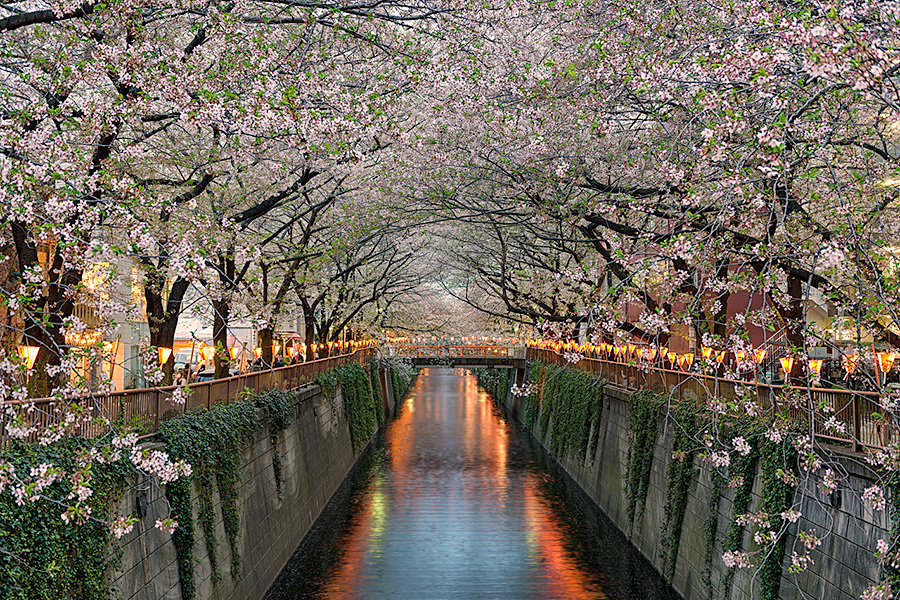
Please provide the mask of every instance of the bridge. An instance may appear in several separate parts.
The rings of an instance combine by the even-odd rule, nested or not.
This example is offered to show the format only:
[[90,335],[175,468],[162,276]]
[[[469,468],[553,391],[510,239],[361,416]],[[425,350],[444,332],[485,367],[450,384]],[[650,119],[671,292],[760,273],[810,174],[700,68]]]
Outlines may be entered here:
[[384,348],[384,357],[389,358],[396,357],[410,359],[415,367],[441,366],[448,367],[475,368],[489,368],[524,369],[526,365],[525,349],[511,346],[487,345],[389,345]]

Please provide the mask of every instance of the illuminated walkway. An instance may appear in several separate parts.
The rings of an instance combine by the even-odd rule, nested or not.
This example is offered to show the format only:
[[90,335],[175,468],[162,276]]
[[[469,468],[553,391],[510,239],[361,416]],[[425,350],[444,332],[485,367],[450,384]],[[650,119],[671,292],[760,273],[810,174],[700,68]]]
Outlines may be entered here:
[[511,599],[674,598],[649,566],[632,552],[624,539],[563,479],[544,468],[543,460],[514,425],[504,421],[472,375],[449,369],[424,370],[389,428],[383,445],[374,449],[368,465],[363,466],[350,489],[334,500],[268,595],[269,600],[300,598],[412,600]]

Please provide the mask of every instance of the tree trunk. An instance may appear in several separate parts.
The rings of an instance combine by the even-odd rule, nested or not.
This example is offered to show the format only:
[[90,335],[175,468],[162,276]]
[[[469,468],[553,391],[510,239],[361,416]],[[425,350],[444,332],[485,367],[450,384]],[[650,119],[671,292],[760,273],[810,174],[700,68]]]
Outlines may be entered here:
[[267,328],[259,331],[258,334],[258,344],[262,351],[261,355],[264,365],[271,366],[273,362],[273,328]]
[[228,342],[228,332],[229,304],[227,300],[213,300],[212,305],[214,317],[213,324],[213,339],[215,347],[214,364],[215,373],[214,376],[217,379],[224,378],[229,376],[229,367],[232,361],[229,353]]
[[[180,316],[183,299],[189,287],[189,282],[182,278],[176,279],[169,293],[167,301],[163,302],[163,287],[165,283],[156,269],[152,267],[146,274],[144,285],[144,294],[146,303],[151,347],[173,349],[177,326]],[[173,381],[175,359],[173,351],[163,367],[164,376],[161,385],[171,385]]]

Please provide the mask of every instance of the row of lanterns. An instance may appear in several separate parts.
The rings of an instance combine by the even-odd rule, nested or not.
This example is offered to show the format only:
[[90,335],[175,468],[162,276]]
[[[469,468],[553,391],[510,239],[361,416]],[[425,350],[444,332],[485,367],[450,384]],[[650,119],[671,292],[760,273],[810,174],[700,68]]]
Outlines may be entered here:
[[[317,344],[312,344],[312,352],[328,347],[329,351],[333,349],[354,351],[357,349],[371,347],[375,344],[375,340],[356,341],[342,341]],[[39,346],[20,345],[16,347],[18,357],[28,370],[33,368],[40,350]],[[174,349],[166,347],[156,347],[157,357],[160,365],[166,364]],[[198,356],[205,361],[211,359],[214,355],[216,349],[212,346],[205,345],[197,348]],[[245,348],[241,346],[232,346],[229,351],[232,359],[237,359]],[[295,343],[286,348],[286,353],[292,358],[299,353],[299,344]],[[273,354],[277,355],[281,349],[281,344],[276,342],[273,346]],[[113,348],[112,342],[105,342],[104,347],[105,352],[110,352]],[[253,353],[258,359],[262,354],[262,348],[258,347],[253,349]]]
[[[614,357],[618,360],[641,359],[652,362],[658,353],[662,359],[683,368],[691,369],[694,359],[694,353],[677,354],[664,347],[659,348],[629,344],[616,345],[605,343],[595,345],[589,342],[583,343],[540,340],[529,340],[525,345],[535,348],[552,350],[558,352],[578,352],[586,355]],[[892,352],[874,352],[875,363],[881,374],[885,376],[892,368],[896,355]],[[739,362],[753,360],[758,364],[762,363],[768,352],[763,349],[756,349],[751,352],[740,350],[734,351],[735,359]],[[702,357],[707,360],[714,358],[721,365],[727,357],[728,351],[718,350],[708,347],[701,347]],[[841,358],[847,379],[856,368],[860,354],[844,354]],[[807,364],[809,372],[816,376],[820,375],[825,359],[808,359]],[[795,362],[795,357],[784,357],[779,359],[781,366],[785,373],[791,373]]]

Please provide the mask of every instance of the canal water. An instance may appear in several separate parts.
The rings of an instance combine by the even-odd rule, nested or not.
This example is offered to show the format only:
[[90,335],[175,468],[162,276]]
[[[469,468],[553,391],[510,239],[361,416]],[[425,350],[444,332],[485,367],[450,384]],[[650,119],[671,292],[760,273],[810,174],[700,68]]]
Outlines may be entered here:
[[266,600],[311,599],[407,600],[578,599],[674,600],[678,598],[605,516],[514,422],[507,421],[470,372],[439,368],[423,370],[381,439],[374,443],[323,513],[266,596]]

